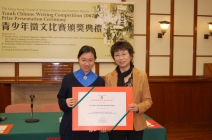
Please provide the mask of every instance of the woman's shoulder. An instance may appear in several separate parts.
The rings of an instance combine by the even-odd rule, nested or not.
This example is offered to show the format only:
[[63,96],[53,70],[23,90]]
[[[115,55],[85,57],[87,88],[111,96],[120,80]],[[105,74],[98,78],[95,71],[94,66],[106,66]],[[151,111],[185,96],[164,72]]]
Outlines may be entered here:
[[70,79],[72,79],[74,76],[73,72],[66,74],[63,78],[63,80]]
[[69,72],[71,73],[67,73],[64,77],[70,77],[74,75],[73,72]]
[[97,76],[97,79],[92,83],[96,86],[104,86],[105,85],[105,81],[101,76]]
[[105,75],[107,76],[104,77],[108,77],[112,76],[117,75],[117,71],[115,70],[112,71]]
[[134,66],[133,73],[135,74],[142,75],[146,75],[146,72],[135,67]]
[[98,75],[97,80],[101,80],[102,81],[103,80],[104,82],[104,78]]

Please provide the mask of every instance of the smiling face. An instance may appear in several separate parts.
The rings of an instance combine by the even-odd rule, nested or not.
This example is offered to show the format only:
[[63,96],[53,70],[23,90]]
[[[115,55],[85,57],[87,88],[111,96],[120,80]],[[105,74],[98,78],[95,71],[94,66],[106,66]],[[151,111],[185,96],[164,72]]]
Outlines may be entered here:
[[124,40],[120,40],[116,42],[111,46],[110,53],[116,64],[119,66],[120,70],[122,73],[128,70],[129,70],[131,63],[132,60],[134,55],[134,50],[132,46],[128,41]]
[[121,72],[125,72],[125,71],[129,70],[130,66],[130,62],[132,58],[133,57],[129,54],[128,50],[127,50],[121,49],[123,50],[119,50],[115,52],[114,53],[114,59],[115,63],[119,66]]
[[78,56],[78,62],[81,69],[85,74],[86,75],[90,72],[93,66],[94,66],[95,60],[94,54],[91,52],[85,52],[87,53],[83,53],[79,58]]

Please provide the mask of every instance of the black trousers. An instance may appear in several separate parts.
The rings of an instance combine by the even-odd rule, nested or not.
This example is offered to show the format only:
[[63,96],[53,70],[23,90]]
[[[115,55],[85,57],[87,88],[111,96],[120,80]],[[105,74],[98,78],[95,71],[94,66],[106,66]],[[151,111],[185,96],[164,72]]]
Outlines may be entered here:
[[142,140],[143,138],[143,129],[142,131],[128,130],[124,131],[126,130],[119,130],[121,131],[117,130],[113,130],[115,131],[112,131],[108,133],[109,139],[110,140],[126,140],[127,137],[127,140]]
[[73,132],[69,135],[62,135],[60,136],[61,140],[99,140],[99,131],[94,132],[82,131],[71,131]]

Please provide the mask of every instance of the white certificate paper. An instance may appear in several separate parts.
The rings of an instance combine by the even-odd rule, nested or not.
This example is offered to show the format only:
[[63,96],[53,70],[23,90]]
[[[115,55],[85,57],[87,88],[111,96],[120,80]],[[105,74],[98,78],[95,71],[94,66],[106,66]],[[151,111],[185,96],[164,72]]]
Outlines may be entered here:
[[[126,103],[126,92],[92,92],[79,104],[78,111],[78,125],[81,126],[108,126],[115,125],[123,116],[126,112],[126,107],[125,109]],[[125,126],[126,124],[126,118],[125,118],[118,124]],[[79,92],[79,97],[80,99],[88,92]]]
[[132,130],[133,128],[133,122],[132,118],[133,114],[127,110],[127,106],[132,103],[132,88],[130,87],[96,87],[92,89],[91,88],[93,87],[77,87],[72,89],[73,91],[73,98],[76,98],[78,101],[77,106],[71,109],[73,109],[72,118],[72,129],[75,130],[100,130],[106,127],[108,131],[109,130],[113,128],[116,130]]

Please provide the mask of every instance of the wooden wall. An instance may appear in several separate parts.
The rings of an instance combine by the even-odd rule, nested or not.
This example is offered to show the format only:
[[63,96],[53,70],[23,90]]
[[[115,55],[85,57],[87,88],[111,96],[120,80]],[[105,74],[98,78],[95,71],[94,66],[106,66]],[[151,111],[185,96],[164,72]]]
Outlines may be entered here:
[[1,84],[0,82],[0,112],[4,112],[6,106],[10,104],[11,104],[11,84]]
[[[152,95],[153,103],[152,107],[146,112],[146,114],[162,125],[171,124],[193,124],[197,123],[202,124],[208,123],[212,124],[212,79],[208,78],[192,79],[186,78],[188,79],[171,79],[163,78],[165,79],[156,80],[151,78],[149,79],[151,95]],[[11,85],[9,84],[1,84],[0,89],[0,112],[4,112],[5,107],[9,104],[11,104],[11,93],[10,95]]]
[[151,82],[150,84],[150,88],[153,101],[153,106],[145,113],[148,115],[158,122],[163,125],[170,124],[197,124],[195,123],[202,124],[212,124],[212,81],[208,82],[198,81],[195,81],[191,82]]

